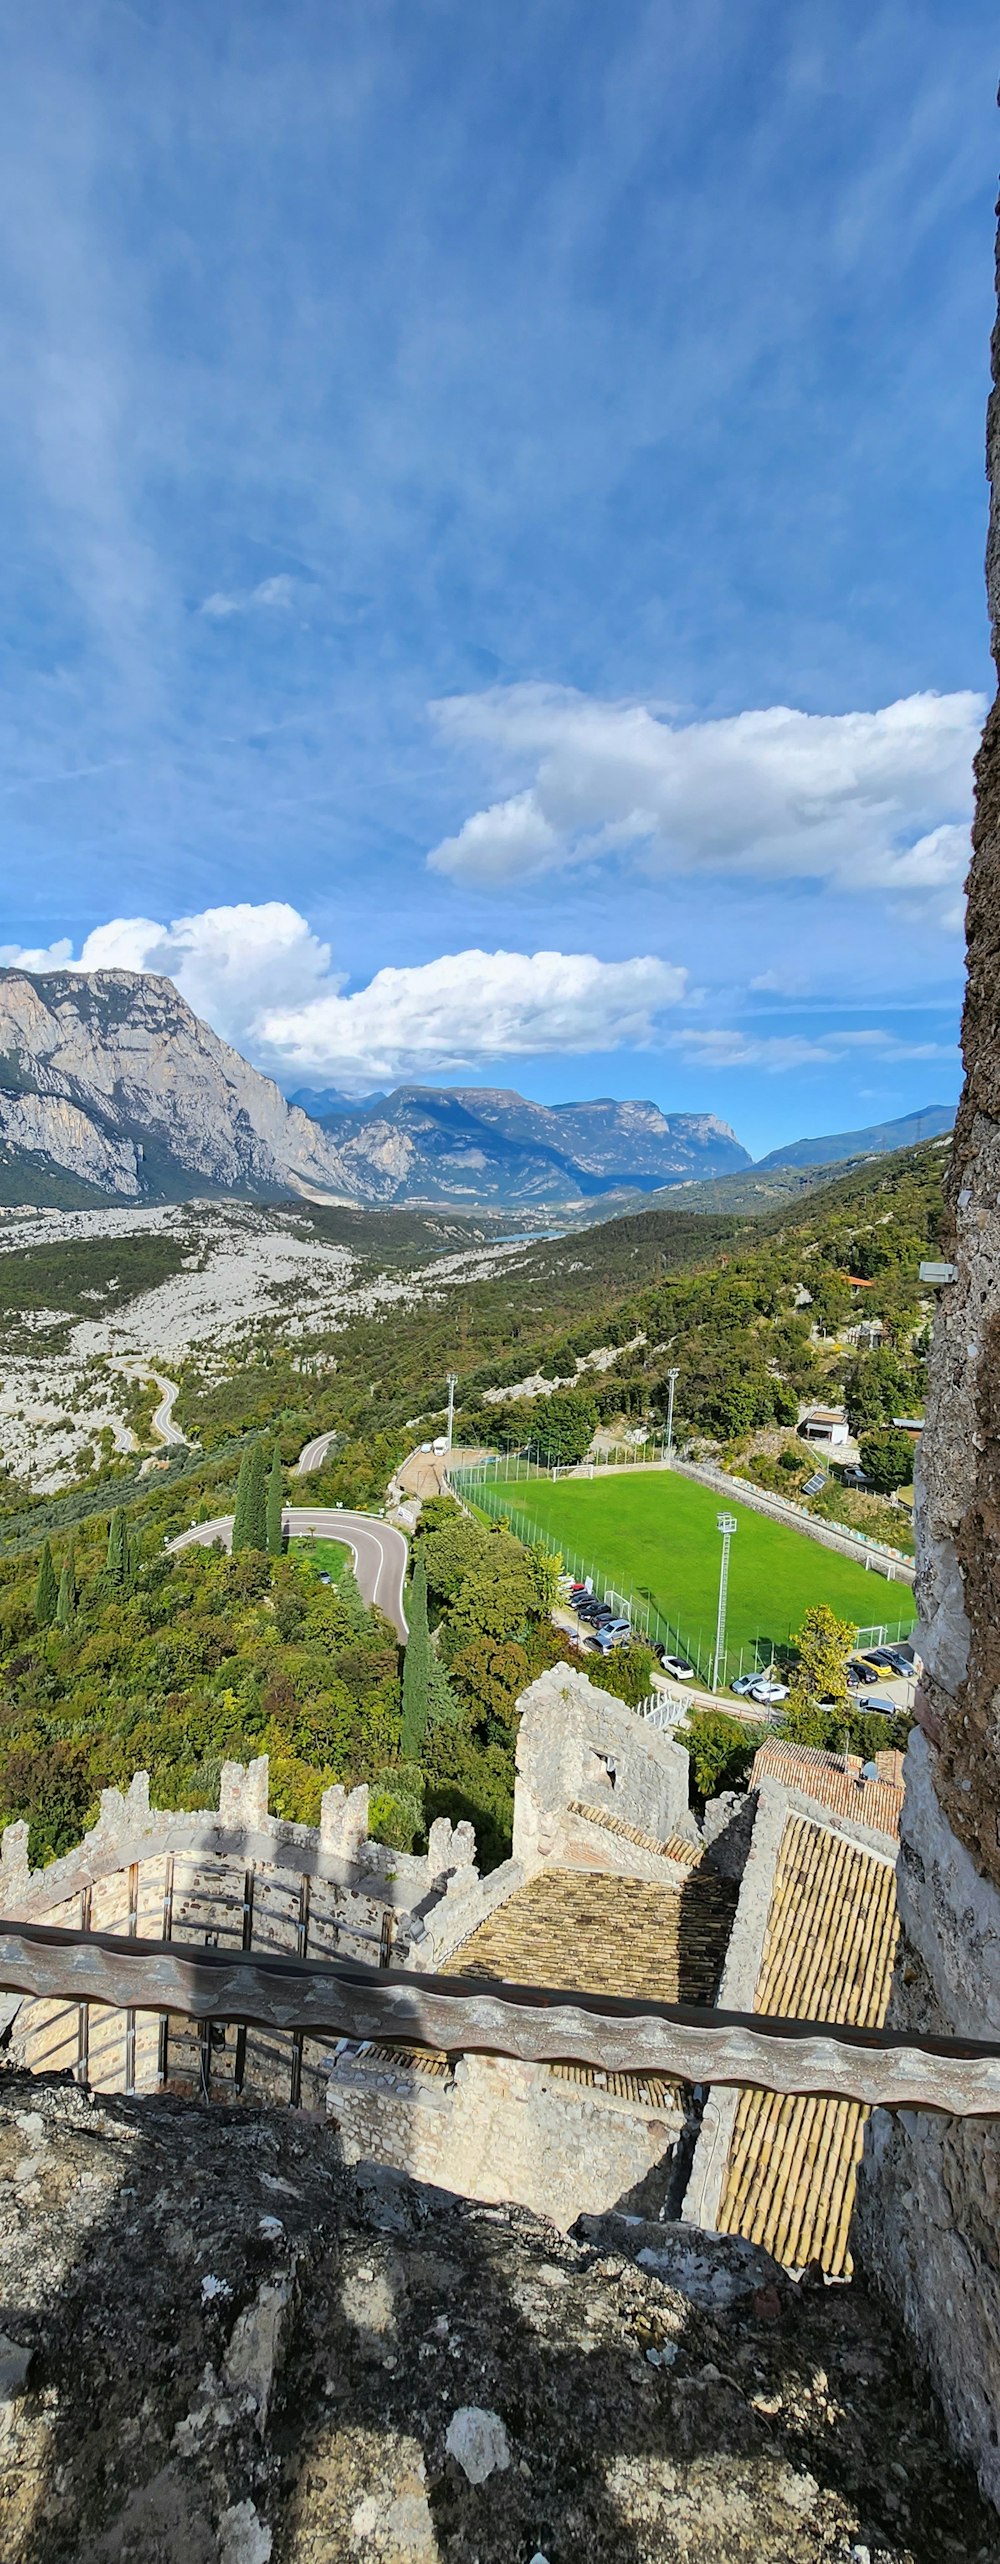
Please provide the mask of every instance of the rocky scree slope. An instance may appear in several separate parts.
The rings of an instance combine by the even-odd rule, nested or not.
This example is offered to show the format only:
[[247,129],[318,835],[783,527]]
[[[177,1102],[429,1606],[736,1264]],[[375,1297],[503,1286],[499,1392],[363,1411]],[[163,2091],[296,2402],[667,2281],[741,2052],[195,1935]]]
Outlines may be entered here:
[[0,2332],[0,2546],[7,2564],[388,2564],[686,2564],[996,2564],[998,2523],[944,2443],[938,2414],[900,2334],[862,2287],[797,2287],[742,2241],[611,2218],[586,2222],[591,2240],[573,2241],[524,2211],[463,2202],[367,2164],[343,2168],[334,2130],[280,2110],[98,2099],[65,2080],[0,2073],[0,2208],[4,2269]]

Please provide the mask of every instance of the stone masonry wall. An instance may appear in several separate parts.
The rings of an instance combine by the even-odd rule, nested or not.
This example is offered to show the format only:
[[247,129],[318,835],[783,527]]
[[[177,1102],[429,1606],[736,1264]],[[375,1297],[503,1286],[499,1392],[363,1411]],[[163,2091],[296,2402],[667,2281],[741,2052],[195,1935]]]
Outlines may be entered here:
[[[26,1825],[11,1824],[0,1839],[0,1915],[139,1938],[356,1958],[425,1968],[438,1941],[461,1936],[444,1917],[453,1893],[460,1918],[475,1908],[477,1879],[472,1827],[436,1820],[424,1858],[395,1853],[367,1838],[368,1791],[333,1787],[324,1794],[318,1830],[269,1816],[267,1757],[247,1766],[224,1764],[218,1810],[186,1813],[150,1809],[147,1775],[136,1774],[127,1794],[104,1791],[98,1823],[74,1851],[40,1871],[28,1870]],[[7,1998],[0,2014],[13,2058],[34,2072],[70,2072],[96,2090],[142,2092],[164,2084],[180,2090],[234,2085],[248,2097],[316,2098],[312,2085],[322,2049],[283,2033],[216,2031],[204,2042],[190,2023],[149,2012],[125,2013],[95,2005],[36,2003]]]
[[671,2093],[660,2106],[624,2105],[591,2085],[563,2083],[542,2067],[470,2055],[458,2058],[447,2073],[436,2079],[424,2068],[387,2056],[336,2059],[326,2069],[327,2105],[348,2162],[371,2158],[453,2193],[489,2203],[512,2202],[530,2208],[567,2230],[582,2212],[600,2213],[629,2198],[658,2166],[663,2166],[661,2193],[667,2192],[673,2147],[683,2128],[683,2113]]
[[[949,1226],[939,1252],[956,1267],[956,1279],[940,1288],[926,1421],[917,1466],[917,1588],[925,1675],[916,1708],[922,1729],[907,1754],[899,1877],[901,1927],[890,2022],[973,2036],[1000,2037],[1000,699],[989,715],[976,768],[977,795],[968,901],[968,982],[963,1027],[965,1074],[949,1182]],[[857,2244],[869,2271],[898,2307],[926,2354],[959,2441],[976,2460],[984,2487],[1000,2506],[1000,2133],[990,2124],[875,2112],[869,2124],[858,2195]],[[1000,668],[1000,402],[995,388],[988,413],[988,457],[993,494],[986,570],[994,654]],[[995,386],[1000,372],[1000,328],[993,341]]]

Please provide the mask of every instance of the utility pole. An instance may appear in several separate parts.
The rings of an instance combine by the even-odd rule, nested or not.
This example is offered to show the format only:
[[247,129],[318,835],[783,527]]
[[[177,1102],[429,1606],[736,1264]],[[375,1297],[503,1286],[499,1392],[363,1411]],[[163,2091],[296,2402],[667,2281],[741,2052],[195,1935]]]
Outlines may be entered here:
[[673,1454],[673,1419],[676,1382],[679,1376],[679,1367],[675,1366],[669,1369],[667,1375],[669,1386],[666,1443],[666,1455],[669,1461]]
[[457,1375],[451,1373],[447,1374],[448,1397],[447,1424],[447,1450],[451,1452],[453,1437],[454,1403],[454,1396],[457,1383]]
[[717,1693],[719,1680],[720,1663],[724,1656],[730,1542],[738,1527],[736,1517],[729,1513],[719,1513],[717,1517],[717,1527],[722,1537],[722,1545],[716,1634],[712,1681],[712,1690]]

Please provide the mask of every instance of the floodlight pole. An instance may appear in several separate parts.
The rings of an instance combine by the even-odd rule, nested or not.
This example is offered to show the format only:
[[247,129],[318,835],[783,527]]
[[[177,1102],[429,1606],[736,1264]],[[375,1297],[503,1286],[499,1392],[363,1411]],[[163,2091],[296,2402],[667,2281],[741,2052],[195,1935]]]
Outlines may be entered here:
[[720,1571],[717,1621],[712,1680],[712,1691],[717,1692],[718,1688],[720,1663],[724,1654],[730,1542],[738,1527],[736,1517],[729,1513],[718,1513],[717,1526],[722,1538],[722,1553]]
[[453,1439],[454,1403],[454,1397],[457,1384],[457,1375],[451,1373],[447,1374],[448,1397],[447,1424],[446,1432],[447,1436],[447,1450],[451,1452]]
[[666,1457],[671,1460],[673,1452],[673,1425],[675,1390],[677,1380],[679,1376],[679,1366],[668,1369],[667,1377],[669,1386],[666,1440]]

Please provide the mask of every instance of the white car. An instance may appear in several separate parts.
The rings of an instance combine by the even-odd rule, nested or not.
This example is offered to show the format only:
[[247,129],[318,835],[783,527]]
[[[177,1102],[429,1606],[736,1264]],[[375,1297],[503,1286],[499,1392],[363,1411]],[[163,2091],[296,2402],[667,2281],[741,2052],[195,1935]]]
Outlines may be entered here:
[[750,1685],[748,1696],[761,1705],[773,1705],[788,1698],[790,1686],[765,1678]]
[[695,1667],[685,1659],[671,1655],[663,1655],[661,1662],[664,1673],[679,1681],[693,1681],[697,1679]]

